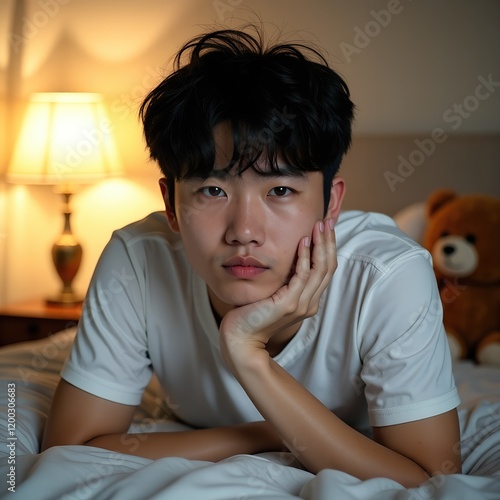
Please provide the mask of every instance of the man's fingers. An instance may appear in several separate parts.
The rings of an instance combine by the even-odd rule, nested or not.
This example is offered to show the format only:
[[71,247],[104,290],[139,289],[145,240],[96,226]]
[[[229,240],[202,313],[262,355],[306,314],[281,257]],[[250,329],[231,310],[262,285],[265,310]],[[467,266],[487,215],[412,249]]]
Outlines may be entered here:
[[328,219],[315,225],[313,232],[313,248],[310,261],[311,269],[311,274],[302,294],[301,299],[307,303],[311,312],[315,312],[319,303],[320,298],[330,281],[336,268],[336,246],[335,239],[334,224],[332,219]]
[[321,296],[331,279],[336,267],[336,253],[334,227],[332,219],[316,222],[313,229],[311,238],[305,237],[299,242],[298,255],[295,272],[287,286],[283,287],[274,294],[273,301],[283,315],[312,316],[317,310]]
[[332,219],[328,219],[323,222],[317,224],[314,229],[313,234],[313,249],[311,259],[311,266],[312,272],[310,281],[312,288],[319,288],[324,281],[330,279],[335,269],[336,261],[336,255],[334,227]]
[[334,222],[332,219],[328,219],[325,224],[325,260],[327,269],[326,274],[326,279],[330,280],[337,267],[337,256],[336,241],[334,227]]
[[313,273],[317,279],[313,283],[313,294],[311,298],[311,302],[319,302],[320,297],[330,282],[337,266],[336,240],[335,238],[334,223],[332,219],[326,219],[324,226],[324,230],[319,239],[322,248],[318,248],[318,252],[313,252],[311,259]]
[[286,287],[282,287],[277,293],[279,300],[283,300],[287,297],[293,300],[298,300],[309,280],[311,272],[311,238],[307,236],[308,237],[303,237],[299,243],[297,261],[295,267],[295,272]]

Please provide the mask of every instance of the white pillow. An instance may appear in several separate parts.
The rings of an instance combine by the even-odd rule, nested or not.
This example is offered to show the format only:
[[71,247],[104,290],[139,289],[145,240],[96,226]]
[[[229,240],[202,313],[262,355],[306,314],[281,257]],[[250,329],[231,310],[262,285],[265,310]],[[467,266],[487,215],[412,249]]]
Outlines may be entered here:
[[424,202],[418,202],[405,207],[394,215],[393,218],[400,229],[407,234],[414,240],[422,245],[427,220],[426,217],[426,207]]

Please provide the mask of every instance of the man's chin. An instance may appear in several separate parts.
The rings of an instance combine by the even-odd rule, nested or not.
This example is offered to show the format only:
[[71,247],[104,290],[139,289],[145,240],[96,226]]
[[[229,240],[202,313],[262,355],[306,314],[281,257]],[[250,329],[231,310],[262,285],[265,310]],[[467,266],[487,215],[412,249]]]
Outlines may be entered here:
[[246,306],[268,298],[274,294],[276,290],[258,289],[248,289],[244,290],[241,289],[237,290],[224,290],[219,293],[215,292],[219,300],[225,303],[233,308]]
[[255,303],[259,301],[267,298],[265,295],[259,296],[250,295],[252,296],[237,297],[239,296],[230,296],[225,298],[228,300],[222,300],[227,304],[233,308],[241,307]]

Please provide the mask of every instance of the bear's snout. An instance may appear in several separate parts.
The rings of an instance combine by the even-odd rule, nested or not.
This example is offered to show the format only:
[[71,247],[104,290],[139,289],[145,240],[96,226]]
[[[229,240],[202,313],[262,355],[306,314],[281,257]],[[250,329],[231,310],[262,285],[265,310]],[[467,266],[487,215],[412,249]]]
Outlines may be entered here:
[[433,246],[431,252],[434,263],[434,267],[447,277],[466,277],[471,275],[476,269],[478,265],[478,254],[473,243],[461,236],[455,235],[447,235],[438,239]]

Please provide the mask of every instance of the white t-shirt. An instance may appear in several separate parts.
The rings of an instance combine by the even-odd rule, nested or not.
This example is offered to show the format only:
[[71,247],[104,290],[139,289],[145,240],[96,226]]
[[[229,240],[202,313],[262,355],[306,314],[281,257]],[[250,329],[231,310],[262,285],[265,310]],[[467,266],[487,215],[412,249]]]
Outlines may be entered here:
[[[353,427],[365,433],[371,426],[384,426],[426,418],[456,408],[459,400],[452,373],[448,346],[442,323],[441,304],[428,252],[397,229],[392,219],[384,215],[351,211],[342,213],[336,227],[338,266],[330,285],[322,297],[318,313],[304,321],[296,335],[274,359],[339,417]],[[72,352],[62,371],[62,378],[81,389],[107,400],[137,406],[153,372],[157,375],[172,412],[185,423],[197,427],[213,427],[263,419],[223,362],[219,348],[218,329],[210,305],[206,285],[189,265],[179,236],[169,230],[164,213],[158,212],[115,232],[100,259],[91,282]]]

